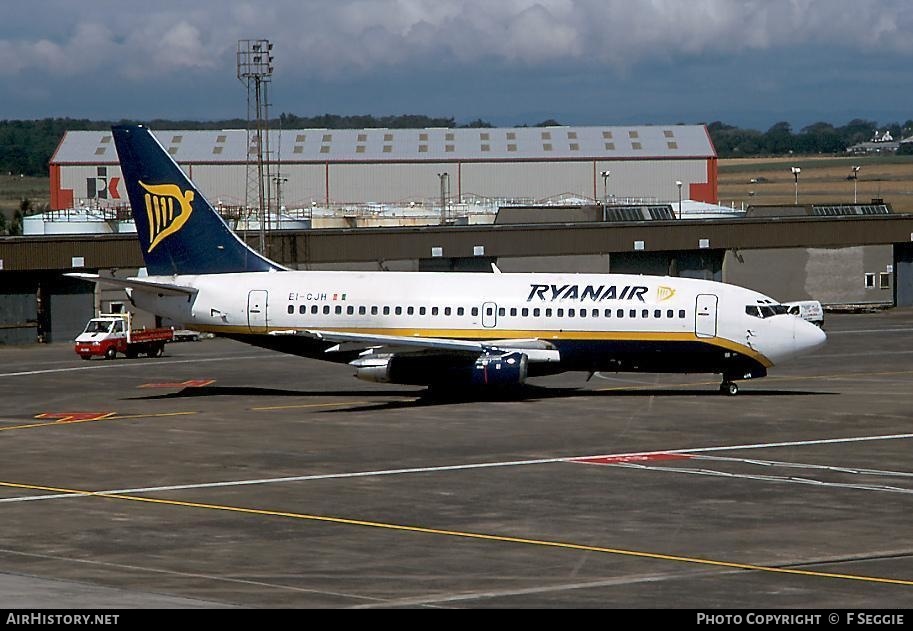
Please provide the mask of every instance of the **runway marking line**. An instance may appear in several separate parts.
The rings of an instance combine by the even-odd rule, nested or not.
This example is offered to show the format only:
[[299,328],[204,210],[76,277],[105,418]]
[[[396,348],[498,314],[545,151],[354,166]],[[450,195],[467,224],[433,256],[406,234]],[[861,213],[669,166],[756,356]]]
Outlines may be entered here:
[[195,388],[209,386],[217,381],[214,379],[197,379],[195,380],[186,380],[182,382],[172,382],[150,383],[143,384],[137,387],[139,388]]
[[100,420],[113,416],[116,412],[46,412],[37,415],[33,418],[40,419],[57,419],[55,423],[64,423]]
[[[67,417],[60,419],[47,422],[23,424],[5,427],[0,427],[0,432],[7,431],[64,425],[90,422],[128,420],[144,418],[156,418],[192,415],[199,414],[195,411],[186,411],[184,412],[175,412],[148,414],[124,415],[117,415],[113,412],[104,414],[89,418],[77,418]],[[55,418],[38,415],[35,419],[44,418]]]
[[[860,373],[841,373],[825,375],[779,376],[769,376],[762,379],[766,382],[777,381],[831,380],[848,379],[859,379],[884,376],[893,376],[913,374],[913,370],[870,372]],[[659,389],[680,387],[684,388],[689,387],[718,385],[719,381],[704,381],[702,382],[667,384],[653,384],[617,386],[592,389],[598,392],[614,391]],[[750,383],[757,380],[746,380]]]
[[317,522],[466,539],[526,545],[550,548],[592,552],[613,555],[759,572],[846,580],[913,587],[913,580],[909,580],[778,567],[624,549],[566,542],[416,526],[346,518],[196,502],[111,494],[101,495],[89,491],[0,482],[1,486],[68,493],[79,495],[144,503],[268,517],[276,517]]
[[660,453],[642,454],[577,458],[571,459],[570,462],[599,465],[664,461],[684,460],[693,458],[694,456],[686,454],[665,452]]

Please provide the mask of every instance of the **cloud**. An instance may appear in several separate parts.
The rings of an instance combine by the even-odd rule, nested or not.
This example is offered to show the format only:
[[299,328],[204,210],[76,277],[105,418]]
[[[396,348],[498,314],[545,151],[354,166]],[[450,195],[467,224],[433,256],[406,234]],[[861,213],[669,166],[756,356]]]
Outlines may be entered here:
[[256,3],[238,0],[198,0],[188,9],[178,0],[162,0],[142,9],[128,9],[114,0],[96,0],[88,13],[84,4],[56,0],[47,11],[35,12],[26,5],[7,9],[16,38],[0,38],[0,74],[16,75],[36,70],[54,74],[93,76],[101,71],[137,80],[177,72],[231,72],[237,39],[265,37],[276,43],[277,70],[297,76],[331,77],[346,73],[368,73],[396,67],[419,68],[452,67],[494,62],[508,66],[529,67],[570,63],[594,64],[621,71],[645,62],[813,45],[913,56],[913,7],[908,0],[689,0],[499,0],[276,0]]

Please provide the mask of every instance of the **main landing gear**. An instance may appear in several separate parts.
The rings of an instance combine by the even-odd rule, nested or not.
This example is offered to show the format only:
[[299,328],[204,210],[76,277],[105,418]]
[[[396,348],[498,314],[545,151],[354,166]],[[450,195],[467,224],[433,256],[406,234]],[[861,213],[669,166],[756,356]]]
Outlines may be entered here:
[[735,382],[724,380],[719,387],[720,393],[726,395],[730,396],[734,396],[738,394],[739,390],[738,386]]

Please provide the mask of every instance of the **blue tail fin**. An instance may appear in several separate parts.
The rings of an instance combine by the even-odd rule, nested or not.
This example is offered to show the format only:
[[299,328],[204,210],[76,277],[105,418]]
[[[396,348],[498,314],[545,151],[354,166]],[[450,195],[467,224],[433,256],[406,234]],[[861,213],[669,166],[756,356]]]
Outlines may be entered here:
[[285,269],[252,250],[236,236],[147,128],[140,126],[115,126],[112,130],[146,266],[150,275],[203,274],[278,270]]

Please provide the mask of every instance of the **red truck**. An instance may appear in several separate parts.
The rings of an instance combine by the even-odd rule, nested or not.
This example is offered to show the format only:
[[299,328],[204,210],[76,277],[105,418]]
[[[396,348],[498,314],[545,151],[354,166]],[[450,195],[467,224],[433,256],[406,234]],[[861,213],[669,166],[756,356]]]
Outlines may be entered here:
[[75,352],[86,361],[95,356],[102,356],[108,359],[114,359],[119,352],[129,358],[134,358],[143,353],[153,358],[163,355],[165,344],[174,340],[174,330],[169,328],[143,329],[133,329],[130,313],[102,314],[90,320],[85,329],[76,339]]

